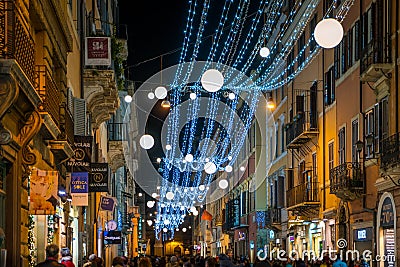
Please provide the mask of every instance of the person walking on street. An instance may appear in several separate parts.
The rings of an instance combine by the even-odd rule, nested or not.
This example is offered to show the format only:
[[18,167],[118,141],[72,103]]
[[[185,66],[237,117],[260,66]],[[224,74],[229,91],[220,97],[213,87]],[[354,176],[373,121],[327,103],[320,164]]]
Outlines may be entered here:
[[69,248],[67,247],[61,249],[61,256],[62,256],[61,260],[61,264],[62,264],[67,267],[75,267],[74,263],[72,261],[72,256]]
[[65,267],[65,266],[58,262],[59,247],[58,246],[54,244],[51,244],[46,247],[46,260],[42,262],[37,264],[36,267]]

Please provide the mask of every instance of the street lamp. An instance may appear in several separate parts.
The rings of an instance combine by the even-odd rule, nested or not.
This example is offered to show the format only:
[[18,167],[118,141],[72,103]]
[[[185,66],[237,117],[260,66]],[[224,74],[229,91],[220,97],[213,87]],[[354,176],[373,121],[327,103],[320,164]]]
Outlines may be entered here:
[[267,108],[270,109],[270,110],[275,108],[275,104],[272,97],[272,93],[269,93],[269,96],[267,102]]

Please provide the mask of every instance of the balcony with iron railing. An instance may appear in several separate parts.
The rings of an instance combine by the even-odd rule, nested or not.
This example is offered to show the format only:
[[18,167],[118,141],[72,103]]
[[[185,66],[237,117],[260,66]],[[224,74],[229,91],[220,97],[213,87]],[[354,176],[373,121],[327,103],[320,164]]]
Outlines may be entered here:
[[381,139],[380,146],[380,167],[382,171],[387,172],[391,170],[396,169],[400,167],[400,133],[397,133],[393,135],[382,140]]
[[330,170],[330,193],[335,195],[343,200],[347,201],[351,201],[361,197],[364,192],[364,177],[362,169],[362,163],[356,162],[346,162]]
[[308,142],[319,133],[317,120],[317,87],[315,86],[308,90],[295,90],[294,92],[293,99],[295,100],[292,104],[292,110],[296,111],[296,114],[290,122],[285,125],[286,135],[286,145],[288,149],[296,149],[300,147],[304,144]]
[[289,189],[286,193],[287,209],[292,210],[302,211],[309,208],[315,209],[315,207],[320,205],[319,188],[319,182],[304,182],[294,187]]
[[15,1],[8,1],[0,0],[0,13],[2,14],[0,17],[0,26],[2,30],[0,33],[0,60],[3,59],[7,60],[12,59],[16,60],[18,66],[23,72],[30,82],[32,84],[34,84],[35,78],[35,46],[33,36],[32,38],[30,27],[19,8],[16,6]]
[[281,224],[281,210],[283,209],[279,208],[273,207],[269,209],[270,214],[270,218],[271,224]]
[[389,34],[380,38],[376,38],[370,41],[366,46],[361,52],[361,58],[360,63],[361,73],[360,80],[364,82],[374,82],[378,81],[382,77],[388,75],[392,68],[391,47],[391,40]]

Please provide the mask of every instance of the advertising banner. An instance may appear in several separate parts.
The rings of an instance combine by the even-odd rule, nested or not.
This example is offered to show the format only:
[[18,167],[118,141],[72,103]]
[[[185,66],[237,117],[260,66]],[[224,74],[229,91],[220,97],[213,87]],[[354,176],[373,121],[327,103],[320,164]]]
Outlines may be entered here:
[[121,231],[104,231],[103,234],[104,243],[105,245],[116,244],[121,244]]
[[91,136],[74,136],[74,155],[67,163],[67,168],[68,172],[90,172],[90,171],[92,144],[93,137]]
[[103,211],[108,211],[113,212],[114,208],[116,204],[116,202],[115,198],[111,197],[103,196],[102,195],[100,201],[100,205],[99,209]]
[[88,206],[88,173],[86,172],[74,172],[72,173],[71,174],[71,189],[72,203],[70,203],[74,206]]
[[108,163],[91,163],[91,171],[89,183],[89,192],[109,192],[109,168]]
[[58,198],[58,171],[46,171],[42,170],[34,169],[31,174],[30,179],[30,194],[29,213],[36,215],[50,215],[55,214],[55,208],[58,202],[57,198]]
[[87,65],[101,65],[110,66],[111,64],[111,39],[108,37],[86,37],[85,63]]

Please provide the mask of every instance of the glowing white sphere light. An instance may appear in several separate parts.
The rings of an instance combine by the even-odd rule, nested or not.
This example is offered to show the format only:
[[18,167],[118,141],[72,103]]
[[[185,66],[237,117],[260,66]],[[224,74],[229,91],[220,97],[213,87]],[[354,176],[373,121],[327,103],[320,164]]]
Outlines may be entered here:
[[161,86],[160,86],[156,88],[155,91],[155,96],[159,99],[164,99],[167,95],[167,89],[165,87]]
[[166,150],[171,150],[172,148],[172,146],[168,144],[165,146]]
[[204,166],[204,171],[208,174],[212,174],[216,172],[217,170],[217,169],[216,165],[212,162],[207,162]]
[[153,208],[155,204],[155,201],[147,201],[147,207],[149,208]]
[[196,207],[192,206],[190,209],[190,213],[191,212],[197,211]]
[[215,69],[210,69],[206,71],[205,71],[201,78],[201,83],[204,89],[209,92],[217,92],[223,86],[224,82],[224,78],[221,72]]
[[205,186],[204,185],[200,185],[199,188],[200,191],[204,191],[205,190]]
[[186,228],[182,228],[182,232],[186,232],[188,230]]
[[234,100],[236,96],[235,94],[231,92],[231,93],[228,94],[228,98],[231,100]]
[[131,103],[132,101],[132,96],[130,95],[126,95],[124,98],[125,102],[127,103]]
[[152,226],[153,222],[152,220],[147,220],[147,224],[150,226]]
[[164,222],[165,225],[169,225],[170,223],[171,222],[167,219],[165,219]]
[[152,193],[152,197],[155,198],[159,195],[156,193]]
[[261,57],[265,58],[269,56],[270,52],[270,50],[266,47],[262,47],[259,52]]
[[149,92],[148,95],[149,100],[150,99],[154,99],[155,96],[153,92]]
[[174,193],[172,192],[168,192],[166,193],[166,197],[168,200],[172,200],[174,197]]
[[241,166],[240,169],[240,171],[245,171],[245,167],[243,166]]
[[199,213],[196,209],[193,213],[194,216],[197,216]]
[[232,166],[228,165],[225,167],[225,171],[229,173],[230,172],[232,172],[233,168]]
[[316,26],[314,32],[314,37],[316,41],[321,47],[326,48],[332,48],[338,45],[341,41],[343,37],[343,28],[339,21],[336,21],[338,20],[331,18],[327,18],[329,19],[324,19],[319,22]]
[[228,186],[228,181],[225,179],[223,179],[219,181],[219,187],[222,189],[226,189]]
[[146,134],[142,136],[139,141],[140,145],[142,148],[147,150],[148,149],[152,148],[154,144],[154,138],[150,135]]
[[197,97],[196,93],[192,93],[194,92],[190,93],[189,98],[190,96],[190,99],[194,100],[194,99],[198,98]]
[[166,232],[169,230],[167,228],[163,228],[163,232],[167,233]]
[[188,154],[185,156],[185,160],[188,162],[192,162],[194,158],[192,154]]

